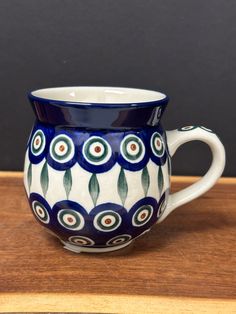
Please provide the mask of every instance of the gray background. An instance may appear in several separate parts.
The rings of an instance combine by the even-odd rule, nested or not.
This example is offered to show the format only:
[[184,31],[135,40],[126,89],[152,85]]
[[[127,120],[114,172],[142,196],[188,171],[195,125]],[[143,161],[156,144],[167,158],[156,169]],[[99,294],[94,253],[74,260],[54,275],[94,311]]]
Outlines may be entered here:
[[[227,165],[224,176],[236,176],[236,152],[235,129],[236,108],[235,101],[236,79],[235,75],[236,65],[236,0],[200,0],[196,1],[142,0],[52,0],[46,1],[24,0],[0,0],[0,139],[1,143],[0,170],[22,170],[25,146],[34,118],[26,96],[28,90],[45,87],[72,85],[104,85],[123,86],[158,89],[167,93],[171,100],[163,121],[165,128],[170,129],[189,124],[204,125],[218,133],[225,145],[227,154]],[[182,146],[173,160],[173,174],[190,175],[201,175],[210,164],[211,158],[208,148],[203,144],[196,142]]]

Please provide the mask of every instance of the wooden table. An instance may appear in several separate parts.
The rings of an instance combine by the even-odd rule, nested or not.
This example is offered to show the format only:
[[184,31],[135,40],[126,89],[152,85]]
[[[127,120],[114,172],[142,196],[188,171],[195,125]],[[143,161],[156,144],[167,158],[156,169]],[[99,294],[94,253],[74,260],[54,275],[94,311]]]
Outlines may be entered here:
[[[23,187],[21,173],[0,173],[0,311],[53,312],[120,313],[200,313],[204,312],[221,313],[236,313],[236,179],[224,178],[210,191],[202,197],[178,209],[160,225],[154,226],[151,232],[136,240],[132,247],[119,252],[98,255],[76,254],[63,249],[59,242],[47,233],[34,219],[29,209]],[[173,177],[173,190],[180,189],[196,180],[192,177]]]

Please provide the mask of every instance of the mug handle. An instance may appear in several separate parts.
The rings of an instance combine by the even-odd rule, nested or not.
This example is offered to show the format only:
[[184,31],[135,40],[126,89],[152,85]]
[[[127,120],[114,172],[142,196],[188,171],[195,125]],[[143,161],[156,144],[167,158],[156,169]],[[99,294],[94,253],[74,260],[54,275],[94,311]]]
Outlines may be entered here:
[[166,131],[167,139],[167,143],[169,150],[170,156],[172,157],[180,146],[185,143],[196,140],[201,141],[205,143],[210,147],[212,154],[212,163],[209,169],[205,175],[199,180],[188,187],[182,190],[177,192],[170,195],[166,208],[158,221],[158,223],[163,221],[173,210],[182,205],[198,197],[210,189],[216,182],[221,175],[224,169],[225,165],[225,150],[223,144],[217,136],[213,131],[209,129],[202,126],[186,126],[176,130]]

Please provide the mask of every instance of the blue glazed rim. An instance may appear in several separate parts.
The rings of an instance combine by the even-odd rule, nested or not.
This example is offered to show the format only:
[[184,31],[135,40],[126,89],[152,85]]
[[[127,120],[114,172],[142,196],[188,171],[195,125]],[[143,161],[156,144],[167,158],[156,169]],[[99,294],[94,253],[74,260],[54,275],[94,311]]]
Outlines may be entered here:
[[[28,96],[34,112],[38,121],[55,126],[61,126],[92,129],[136,129],[146,127],[154,126],[158,125],[168,103],[168,98],[164,93],[151,90],[125,87],[97,86],[68,86],[64,87],[56,87],[40,89],[29,92]],[[89,94],[89,101],[79,101],[80,98],[85,100]],[[75,96],[77,96],[77,101],[69,100]],[[114,94],[106,98],[109,92]],[[81,87],[81,94],[77,94]],[[120,92],[120,97],[116,94]],[[126,96],[129,97],[127,103]],[[100,102],[100,96],[103,101]],[[75,95],[71,95],[72,91]]]
[[[112,109],[117,108],[121,109],[130,108],[143,108],[154,107],[158,106],[165,105],[169,102],[169,98],[164,92],[146,89],[137,88],[129,87],[105,86],[85,86],[81,85],[79,86],[75,86],[53,87],[45,88],[33,90],[27,93],[28,99],[32,102],[37,102],[43,105],[59,105],[65,107],[71,107],[83,109],[94,108],[99,108]],[[45,90],[60,89],[66,88],[92,88],[98,88],[119,89],[129,91],[135,91],[152,92],[157,94],[161,94],[164,96],[162,99],[158,99],[149,101],[121,102],[117,103],[109,102],[104,103],[100,102],[89,102],[77,101],[57,100],[33,95],[33,93],[38,92]]]

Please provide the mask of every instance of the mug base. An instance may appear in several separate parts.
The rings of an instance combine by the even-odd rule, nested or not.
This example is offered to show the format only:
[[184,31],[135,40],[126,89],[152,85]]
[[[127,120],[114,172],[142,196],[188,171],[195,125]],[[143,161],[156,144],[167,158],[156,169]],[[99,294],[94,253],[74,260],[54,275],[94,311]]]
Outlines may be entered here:
[[70,243],[60,240],[62,243],[64,248],[75,253],[103,253],[115,251],[122,249],[130,245],[133,241],[133,240],[130,241],[124,244],[110,247],[101,248],[85,247],[74,245]]

